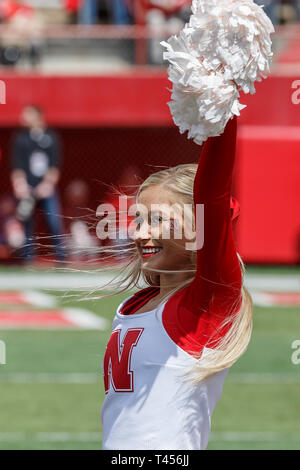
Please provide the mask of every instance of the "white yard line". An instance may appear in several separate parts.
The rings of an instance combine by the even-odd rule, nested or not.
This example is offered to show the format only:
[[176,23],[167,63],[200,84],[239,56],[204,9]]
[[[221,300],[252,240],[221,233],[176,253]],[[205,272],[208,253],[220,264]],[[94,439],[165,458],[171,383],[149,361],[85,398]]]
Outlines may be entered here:
[[298,370],[295,365],[295,374],[291,373],[267,373],[269,372],[261,373],[229,373],[229,374],[225,382],[240,384],[256,384],[260,385],[277,384],[300,384],[300,375]]
[[212,432],[210,437],[210,441],[238,442],[274,442],[281,441],[285,440],[289,442],[300,442],[300,433],[288,432],[266,432],[256,431],[252,432],[242,431],[236,431],[232,432]]
[[91,384],[100,383],[102,379],[101,374],[91,373],[0,373],[0,383],[13,383],[34,384],[39,383],[68,384]]
[[[250,293],[254,304],[259,306],[268,307],[294,307],[299,306],[299,301],[295,300],[290,301],[284,298],[284,295],[289,293],[283,291],[269,292],[258,291],[253,289],[249,289],[249,293]],[[279,303],[276,297],[276,294],[283,294],[283,298]],[[298,290],[297,293],[298,295]]]
[[[0,282],[1,290],[30,290],[34,289],[53,290],[84,290],[89,292],[94,289],[100,288],[112,279],[115,274],[102,274],[98,272],[94,274],[78,273],[50,273],[46,272],[36,273],[29,273],[24,271],[24,273],[0,273]],[[248,289],[257,291],[286,292],[300,292],[300,275],[253,275],[247,274],[245,280],[245,284]]]
[[58,304],[57,297],[39,292],[37,291],[23,291],[22,295],[25,301],[32,305],[40,307],[56,307]]
[[25,273],[0,273],[0,282],[1,290],[30,290],[34,289],[53,290],[81,290],[88,291],[101,287],[112,279],[112,276],[96,274],[92,275],[80,274],[45,273],[40,273],[36,274],[24,272]]
[[[26,442],[30,441],[39,442],[100,442],[103,434],[100,432],[39,432],[35,433],[25,432],[0,432],[0,442]],[[210,436],[210,442],[216,441],[231,442],[278,442],[282,441],[295,442],[300,442],[300,433],[290,432],[269,432],[255,431],[251,432],[245,431],[228,431],[223,432],[212,432]]]
[[[100,369],[99,373],[10,373],[0,372],[0,383],[22,383],[26,384],[37,383],[72,384],[93,384],[97,383],[102,384],[102,374]],[[242,384],[255,384],[259,385],[278,384],[300,384],[300,378],[299,374],[261,373],[229,373],[225,383]]]
[[16,432],[0,432],[0,442],[14,442],[27,441],[50,442],[100,442],[102,436],[101,433],[91,432],[40,432],[36,433]]
[[272,297],[273,296],[268,293],[261,292],[253,290],[254,289],[249,289],[249,293],[250,293],[254,304],[266,307],[277,306],[273,304],[275,303],[274,302]]
[[250,290],[262,291],[279,292],[300,292],[300,275],[281,275],[283,276],[275,275],[246,275],[245,279],[245,283],[246,287]]
[[67,308],[62,310],[64,317],[82,329],[95,329],[104,331],[108,329],[111,325],[107,320],[103,318],[96,315],[89,311],[84,309],[71,308]]

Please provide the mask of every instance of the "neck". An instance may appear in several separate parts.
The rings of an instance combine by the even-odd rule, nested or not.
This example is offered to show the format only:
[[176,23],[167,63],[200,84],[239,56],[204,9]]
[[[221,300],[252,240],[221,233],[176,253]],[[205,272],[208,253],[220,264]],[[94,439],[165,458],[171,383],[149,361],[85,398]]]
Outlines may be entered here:
[[188,279],[192,280],[194,276],[194,273],[190,272],[181,272],[183,273],[165,274],[164,273],[160,275],[160,294],[158,294],[162,297],[166,295],[171,291],[177,287],[182,283],[188,280]]

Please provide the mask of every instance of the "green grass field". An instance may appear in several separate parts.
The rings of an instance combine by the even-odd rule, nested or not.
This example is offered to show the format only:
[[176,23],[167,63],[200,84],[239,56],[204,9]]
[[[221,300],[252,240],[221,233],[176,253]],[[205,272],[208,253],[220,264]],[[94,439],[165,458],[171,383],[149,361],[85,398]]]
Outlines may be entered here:
[[[104,332],[95,330],[16,330],[1,330],[0,339],[6,343],[7,365],[0,365],[0,385],[1,389],[0,412],[0,449],[101,449],[101,427],[100,412],[104,396],[102,377],[102,361],[106,343],[110,334],[110,329]],[[255,307],[253,334],[251,343],[246,353],[232,368],[225,384],[223,394],[213,416],[211,438],[208,449],[300,449],[300,402],[299,398],[300,382],[300,365],[293,365],[291,360],[293,340],[300,339],[300,312],[298,307]],[[62,291],[50,291],[56,296],[60,306],[84,308],[104,317],[111,323],[118,305],[129,293],[108,299],[79,302],[72,298],[64,297]],[[272,268],[271,273],[278,273],[282,276],[299,273],[298,269]],[[269,273],[268,269],[253,268],[252,273]]]

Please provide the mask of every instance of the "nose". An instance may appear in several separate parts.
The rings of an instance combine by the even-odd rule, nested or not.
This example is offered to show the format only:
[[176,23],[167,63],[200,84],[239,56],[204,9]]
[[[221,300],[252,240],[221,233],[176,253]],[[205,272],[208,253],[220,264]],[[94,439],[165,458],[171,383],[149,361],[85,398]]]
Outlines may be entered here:
[[147,240],[151,239],[151,227],[146,221],[142,221],[144,222],[138,226],[135,230],[133,235],[134,241],[139,242],[137,241]]

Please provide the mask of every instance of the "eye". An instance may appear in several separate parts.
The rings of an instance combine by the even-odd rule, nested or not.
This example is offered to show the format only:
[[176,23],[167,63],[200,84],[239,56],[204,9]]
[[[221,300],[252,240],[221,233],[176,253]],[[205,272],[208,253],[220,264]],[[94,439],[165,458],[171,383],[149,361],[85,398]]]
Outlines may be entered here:
[[151,218],[151,223],[154,224],[158,224],[162,222],[164,220],[162,216],[160,215],[152,215]]
[[143,218],[140,216],[135,216],[134,221],[136,224],[138,226],[142,225],[143,221]]

